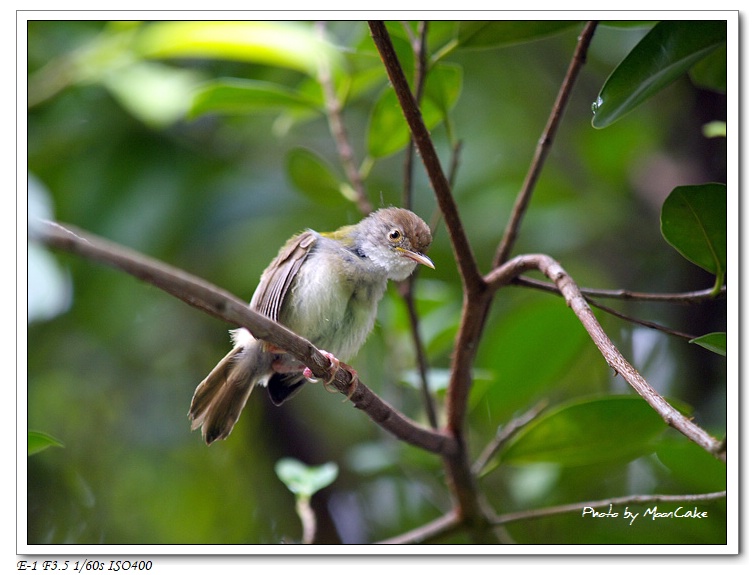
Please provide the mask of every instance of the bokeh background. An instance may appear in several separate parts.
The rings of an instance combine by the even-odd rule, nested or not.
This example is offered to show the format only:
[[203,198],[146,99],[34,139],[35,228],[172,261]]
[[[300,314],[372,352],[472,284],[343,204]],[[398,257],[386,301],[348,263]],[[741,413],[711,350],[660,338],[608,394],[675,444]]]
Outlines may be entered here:
[[[230,439],[206,447],[185,416],[195,387],[229,349],[228,326],[118,271],[29,244],[28,428],[43,431],[63,443],[28,458],[28,543],[225,544],[295,542],[302,534],[292,495],[274,473],[275,461],[291,456],[313,466],[332,461],[340,467],[337,481],[312,499],[319,520],[318,543],[364,543],[399,534],[447,512],[450,503],[439,459],[393,440],[338,396],[312,385],[286,405],[275,409],[261,390],[254,392]],[[295,150],[309,149],[339,172],[337,151],[323,114],[297,117],[276,109],[189,117],[155,101],[151,81],[112,63],[134,56],[115,40],[125,30],[136,33],[152,24],[85,21],[29,21],[28,28],[29,107],[27,120],[30,214],[68,222],[198,275],[248,300],[262,271],[288,237],[305,228],[327,231],[360,219],[357,207],[345,198],[306,193],[291,172]],[[556,258],[582,287],[673,293],[711,287],[714,278],[681,257],[661,236],[658,219],[662,202],[675,186],[726,180],[726,139],[704,137],[701,126],[726,117],[726,96],[681,79],[614,125],[600,131],[591,127],[591,105],[608,75],[653,24],[625,26],[600,25],[525,219],[516,253],[544,252]],[[453,190],[480,266],[487,271],[572,54],[582,22],[539,39],[480,50],[452,50],[442,59],[462,71],[463,84],[447,123],[433,130],[440,157],[450,164],[453,143],[463,143]],[[497,297],[479,354],[469,417],[470,451],[476,456],[503,423],[545,398],[550,404],[598,393],[631,393],[624,380],[614,377],[562,300],[544,293],[510,286]],[[481,480],[498,513],[636,493],[689,493],[725,489],[725,467],[670,431],[660,439],[665,463],[655,453],[629,461],[570,467],[544,463],[502,467]],[[726,427],[726,359],[687,342],[599,312],[599,318],[620,349],[657,390],[690,406],[697,423],[721,437]],[[576,515],[513,523],[510,533],[521,543],[725,543],[725,505],[703,504],[712,517],[707,521],[642,522],[629,529],[619,522],[589,522]],[[425,422],[413,375],[414,359],[404,302],[391,285],[371,338],[352,363],[369,386],[404,413]],[[430,253],[437,270],[421,270],[415,288],[439,406],[461,304],[460,284],[445,228],[439,224]],[[326,25],[328,37],[350,57],[365,62],[365,87],[347,102],[344,117],[357,159],[367,157],[370,117],[387,83],[364,22],[333,22]],[[301,88],[308,75],[290,66],[225,58],[149,58],[181,75],[177,84],[234,76]],[[616,309],[694,335],[725,330],[725,300],[696,306],[608,301]],[[375,206],[401,204],[404,152],[373,159],[365,182]],[[433,194],[418,162],[412,208],[429,222],[438,223]],[[69,64],[87,50],[96,52],[89,77]],[[453,23],[430,24],[437,37],[451,34]],[[296,29],[316,36],[315,25],[301,22]],[[406,30],[392,23],[397,39]]]

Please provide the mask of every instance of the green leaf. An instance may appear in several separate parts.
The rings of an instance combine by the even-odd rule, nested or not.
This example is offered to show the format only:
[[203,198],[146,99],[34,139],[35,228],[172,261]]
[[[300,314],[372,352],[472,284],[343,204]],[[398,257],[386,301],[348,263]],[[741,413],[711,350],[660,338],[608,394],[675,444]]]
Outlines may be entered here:
[[509,417],[514,410],[522,409],[564,378],[574,366],[576,359],[590,341],[585,329],[571,310],[559,299],[551,298],[531,301],[517,306],[506,315],[505,321],[491,321],[490,333],[481,343],[479,355],[481,367],[494,373],[494,380],[476,382],[470,393],[470,408],[483,410],[494,422]]
[[454,64],[436,64],[428,75],[425,83],[423,103],[426,108],[430,103],[440,111],[441,115],[441,119],[446,118],[458,100],[460,95],[463,82],[463,78],[462,67]]
[[458,35],[458,49],[486,49],[535,40],[554,34],[566,29],[574,27],[580,23],[573,21],[468,21],[460,23]]
[[334,462],[329,462],[320,466],[307,466],[297,460],[290,458],[285,458],[278,461],[275,466],[275,470],[278,477],[287,487],[290,491],[299,496],[306,497],[310,497],[318,491],[331,484],[336,478],[338,474],[338,467]]
[[703,125],[703,135],[707,138],[726,137],[726,122],[720,121],[712,121]]
[[726,45],[722,45],[709,55],[693,66],[690,72],[690,78],[697,86],[722,93],[726,93],[727,89],[726,79],[727,75]]
[[313,28],[293,23],[267,21],[177,21],[152,23],[143,28],[136,43],[137,50],[143,57],[160,58],[198,58],[219,59],[251,62],[293,69],[316,77],[322,65],[332,68],[340,68],[341,58],[335,47],[318,36]]
[[318,110],[318,103],[287,87],[269,82],[229,78],[205,83],[195,94],[190,111],[190,117],[196,117],[207,113],[246,114],[264,111],[290,111],[294,109],[311,111]]
[[656,450],[657,456],[661,463],[668,468],[676,482],[681,483],[681,488],[693,492],[709,492],[725,490],[727,469],[726,464],[712,456],[698,445],[685,439],[671,436],[661,440]]
[[716,275],[716,286],[722,285],[726,268],[726,186],[722,184],[711,183],[697,186],[681,186],[674,189],[664,202],[661,212],[661,231],[665,240],[691,262]]
[[726,356],[726,332],[713,332],[690,340],[690,343],[694,343],[701,346],[722,356]]
[[[394,154],[407,146],[410,140],[410,132],[393,88],[389,86],[379,96],[370,115],[367,137],[367,147],[369,155],[376,159]],[[430,131],[447,117],[448,113],[456,103],[461,91],[462,76],[460,67],[448,64],[437,64],[430,72],[426,80],[426,96],[422,100],[420,107],[425,124]]]
[[288,153],[286,161],[287,172],[296,189],[319,204],[331,206],[343,205],[346,200],[354,201],[354,192],[342,181],[331,167],[319,156],[306,148],[296,148]]
[[555,463],[566,466],[626,462],[653,451],[653,442],[666,428],[664,421],[642,398],[635,396],[608,396],[595,399],[582,399],[563,404],[550,410],[524,427],[504,448],[499,455],[499,462],[508,464]]
[[50,435],[43,432],[29,430],[27,436],[28,445],[27,450],[27,455],[30,456],[40,452],[50,447],[64,447],[63,443]]
[[674,21],[659,23],[644,37],[610,75],[601,90],[593,106],[593,118],[592,123],[595,128],[603,128],[616,121],[685,73],[695,64],[710,54],[726,42],[726,21]]

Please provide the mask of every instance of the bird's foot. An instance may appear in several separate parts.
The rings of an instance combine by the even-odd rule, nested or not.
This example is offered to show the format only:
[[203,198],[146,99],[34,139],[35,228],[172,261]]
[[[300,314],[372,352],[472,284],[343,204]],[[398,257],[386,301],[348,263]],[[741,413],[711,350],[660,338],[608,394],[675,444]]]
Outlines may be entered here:
[[[324,389],[332,393],[339,393],[339,390],[335,388],[332,384],[339,367],[343,367],[351,376],[351,380],[346,400],[350,399],[356,389],[357,374],[355,370],[350,366],[341,362],[332,354],[323,350],[319,350],[330,362],[328,369],[330,376],[327,381],[323,380]],[[318,380],[310,369],[311,368],[305,367],[302,373],[307,380],[312,383],[316,383]]]

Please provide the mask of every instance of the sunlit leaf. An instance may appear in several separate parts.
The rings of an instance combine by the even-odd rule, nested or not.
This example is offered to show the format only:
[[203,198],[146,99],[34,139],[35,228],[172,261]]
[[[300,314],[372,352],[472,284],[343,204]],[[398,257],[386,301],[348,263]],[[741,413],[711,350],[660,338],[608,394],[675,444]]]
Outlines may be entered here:
[[665,240],[691,262],[716,275],[717,285],[721,285],[726,271],[726,185],[710,183],[696,186],[680,186],[674,189],[664,202],[661,212],[661,231]]
[[601,90],[593,106],[594,115],[592,123],[595,128],[604,128],[625,115],[685,73],[694,65],[726,42],[726,21],[674,21],[659,23],[644,37],[610,75]]
[[194,90],[203,79],[201,75],[193,71],[175,68],[152,62],[139,62],[132,65],[119,68],[115,73],[104,75],[103,82],[125,109],[148,125],[158,128],[167,126],[184,117],[191,104]]
[[268,82],[229,78],[213,81],[206,84],[194,94],[190,115],[194,117],[207,113],[244,114],[266,111],[289,111],[294,109],[317,110],[316,103],[296,91],[284,86]]
[[40,452],[50,447],[63,447],[63,443],[49,434],[42,432],[29,430],[27,436],[28,445],[27,452],[28,456],[30,456]]
[[320,466],[308,466],[295,459],[289,458],[285,458],[278,461],[275,466],[275,470],[278,477],[287,487],[291,491],[295,494],[305,497],[310,497],[318,491],[331,484],[336,478],[338,474],[338,466],[331,461]]
[[712,121],[703,125],[703,133],[705,137],[709,138],[722,137],[726,137],[726,122],[718,121]]
[[340,66],[340,56],[334,47],[319,37],[311,27],[285,22],[262,21],[175,21],[153,23],[145,26],[138,39],[137,46],[139,53],[146,57],[159,58],[206,58],[253,62],[293,69],[315,76],[323,64],[331,68]]
[[569,466],[630,461],[639,456],[653,451],[653,441],[667,427],[662,418],[639,396],[608,396],[595,399],[581,399],[555,407],[525,426],[501,451],[498,461],[511,464],[522,464],[538,462],[549,462]]
[[726,332],[713,332],[697,338],[690,340],[690,342],[701,346],[722,356],[726,356]]

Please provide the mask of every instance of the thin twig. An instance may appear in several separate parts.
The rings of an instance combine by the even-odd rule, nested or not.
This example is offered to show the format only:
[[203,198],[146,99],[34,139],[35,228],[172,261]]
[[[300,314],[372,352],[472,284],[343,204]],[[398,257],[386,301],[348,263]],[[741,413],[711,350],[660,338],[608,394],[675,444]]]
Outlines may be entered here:
[[[727,293],[724,285],[718,293],[714,293],[713,288],[677,293],[659,293],[637,292],[629,290],[610,290],[590,288],[581,288],[582,295],[588,297],[650,302],[687,304],[698,304],[725,298]],[[532,278],[522,276],[513,280],[510,284],[530,287],[550,292],[558,293],[557,289],[553,284]]]
[[[417,275],[413,275],[400,284],[400,292],[405,302],[410,322],[410,328],[416,352],[416,360],[422,398],[430,426],[435,430],[438,426],[435,405],[428,381],[427,372],[428,365],[423,342],[420,333],[419,318],[414,297]],[[415,36],[408,23],[403,23],[413,49],[415,66],[414,81],[414,88],[415,98],[418,103],[422,101],[426,71],[426,39],[428,28],[428,22],[420,22],[418,30],[419,34]],[[412,137],[406,149],[404,164],[404,188],[402,205],[408,209],[412,209],[414,160],[415,148]]]
[[637,495],[592,501],[588,501],[556,506],[540,509],[529,510],[499,515],[494,521],[498,524],[503,524],[530,519],[534,519],[578,511],[584,513],[586,509],[599,509],[612,506],[641,505],[652,503],[687,503],[716,500],[726,497],[726,491],[715,492],[700,494],[676,495]]
[[605,305],[597,303],[591,298],[584,298],[588,303],[594,307],[614,316],[624,320],[644,327],[662,332],[672,336],[681,338],[688,341],[695,338],[696,336],[667,327],[652,321],[644,320],[625,314]]
[[478,458],[472,466],[472,472],[476,475],[480,475],[487,465],[504,444],[519,430],[537,417],[545,408],[547,404],[547,400],[542,400],[533,407],[520,416],[509,421],[504,427],[500,428],[495,437],[483,450]]
[[310,504],[310,497],[297,496],[296,501],[296,511],[302,524],[302,544],[313,544],[316,533],[317,523],[316,516]]
[[549,256],[540,254],[515,257],[497,268],[485,277],[486,282],[490,289],[496,289],[508,283],[525,271],[537,269],[554,283],[563,296],[567,304],[577,316],[609,365],[627,381],[635,390],[663,419],[669,426],[677,430],[717,458],[726,461],[726,453],[719,442],[668,403],[639,373],[623,356],[603,330],[575,282],[555,260]]
[[[407,33],[409,36],[414,56],[415,71],[414,72],[414,95],[417,103],[421,104],[424,91],[425,80],[427,71],[426,60],[426,41],[429,24],[425,21],[421,21],[418,26],[418,36],[413,34],[410,26],[406,25]],[[410,210],[412,206],[413,187],[414,157],[415,151],[414,140],[410,136],[410,142],[405,151],[404,166],[404,179],[403,206]]]
[[586,25],[581,33],[569,67],[537,147],[522,188],[518,195],[503,238],[497,249],[494,261],[494,267],[499,266],[510,257],[520,227],[528,205],[546,158],[549,152],[559,124],[579,72],[586,60],[587,50],[598,23],[590,20]]
[[457,517],[456,513],[451,512],[434,520],[427,524],[416,529],[401,534],[395,537],[378,542],[378,544],[409,544],[430,543],[439,538],[445,536],[458,530],[462,525]]
[[[313,372],[318,379],[330,378],[330,361],[311,343],[263,315],[256,313],[244,302],[227,292],[203,280],[153,259],[73,227],[50,222],[42,222],[36,229],[34,238],[52,248],[64,250],[119,269],[152,285],[213,316],[237,326],[245,327],[257,338],[271,343],[280,349],[284,349]],[[349,398],[356,408],[364,411],[373,421],[400,439],[431,452],[448,455],[457,451],[457,442],[449,435],[419,426],[382,400],[341,364],[331,384]]]
[[417,371],[419,376],[421,393],[429,425],[432,429],[437,429],[438,425],[435,404],[427,376],[428,364],[424,343],[421,337],[419,322],[419,315],[416,308],[416,304],[414,296],[415,275],[412,275],[399,285],[399,290],[405,302],[409,317],[410,327],[416,355]]
[[[684,339],[688,341],[697,337],[648,320],[644,320],[625,314],[605,305],[595,302],[593,297],[587,297],[588,293],[601,290],[594,290],[580,289],[587,302],[594,307],[621,319],[651,329]],[[689,294],[708,294],[707,301],[711,301],[710,290],[704,290],[699,292],[687,292],[687,294],[645,294],[651,297],[643,300],[646,301],[660,301],[684,303],[701,302],[706,301],[706,298],[700,297],[693,300]],[[556,295],[560,295],[558,289],[550,283],[543,282],[529,278],[515,278],[511,283],[515,285],[535,288]],[[614,296],[618,299],[633,299],[637,301],[643,301],[640,296],[635,298]],[[622,292],[626,294],[631,292]]]
[[[356,195],[356,202],[359,209],[366,216],[373,211],[373,207],[366,193],[363,180],[356,163],[352,146],[349,141],[348,134],[342,118],[343,108],[336,94],[331,73],[327,63],[322,62],[318,70],[318,80],[322,88],[325,100],[328,123],[337,148],[340,160],[347,177]],[[321,36],[325,36],[324,22],[319,22],[317,28]]]

